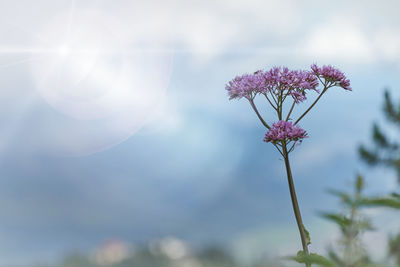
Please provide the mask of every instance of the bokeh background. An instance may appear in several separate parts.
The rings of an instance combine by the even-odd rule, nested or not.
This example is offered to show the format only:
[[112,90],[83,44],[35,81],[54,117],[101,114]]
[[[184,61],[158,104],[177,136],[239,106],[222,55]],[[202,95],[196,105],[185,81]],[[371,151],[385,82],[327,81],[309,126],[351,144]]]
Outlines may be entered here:
[[[365,173],[370,193],[388,192],[396,186],[395,174],[385,169],[369,169],[359,161],[356,149],[361,142],[369,142],[372,121],[381,121],[382,89],[388,86],[395,98],[400,97],[400,26],[398,1],[294,1],[223,0],[211,1],[149,0],[145,1],[67,0],[18,0],[12,1],[0,0],[0,266],[25,266],[40,262],[56,262],[72,250],[89,254],[110,243],[128,247],[140,247],[149,244],[172,244],[172,257],[180,257],[188,248],[220,246],[243,262],[260,257],[278,257],[296,253],[300,248],[282,161],[273,147],[262,142],[265,131],[246,101],[229,101],[224,86],[235,75],[282,65],[306,70],[312,63],[333,65],[344,71],[351,81],[353,92],[332,88],[302,123],[310,136],[292,155],[292,164],[300,203],[305,223],[312,235],[312,250],[321,253],[337,238],[338,229],[318,217],[318,211],[340,209],[336,199],[326,193],[327,188],[348,189],[356,172]],[[399,229],[399,215],[379,210],[370,210],[375,216],[374,224],[385,226],[366,237],[377,255],[385,253],[386,234]],[[274,118],[266,103],[257,102],[267,120]],[[297,114],[310,103],[304,103],[296,110]]]

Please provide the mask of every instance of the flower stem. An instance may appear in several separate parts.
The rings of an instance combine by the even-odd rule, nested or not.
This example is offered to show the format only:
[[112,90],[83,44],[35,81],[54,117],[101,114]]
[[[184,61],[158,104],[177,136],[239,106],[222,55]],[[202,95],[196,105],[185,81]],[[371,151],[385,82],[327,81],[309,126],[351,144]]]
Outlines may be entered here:
[[293,110],[296,103],[296,101],[294,100],[292,105],[287,115],[286,120],[287,122],[290,118],[290,116]]
[[[292,173],[289,160],[289,154],[287,150],[287,146],[286,142],[283,142],[282,147],[283,151],[283,155],[285,163],[288,181],[290,192],[291,199],[294,212],[300,235],[302,244],[303,250],[306,255],[309,255],[307,235],[302,221],[302,218],[300,210],[298,203],[294,185]],[[309,267],[312,265],[307,263],[306,262],[306,266]]]
[[249,99],[249,101],[251,105],[257,116],[264,126],[268,129],[270,129],[270,127],[264,120],[260,114],[253,100],[254,99]]
[[326,86],[325,84],[325,86],[321,93],[318,97],[306,111],[298,118],[294,124],[295,125],[312,109],[322,96],[327,90],[330,86]]
[[274,104],[273,106],[273,104],[268,97],[267,93],[264,94],[264,95],[271,106],[276,110],[277,110],[277,106],[276,108]]

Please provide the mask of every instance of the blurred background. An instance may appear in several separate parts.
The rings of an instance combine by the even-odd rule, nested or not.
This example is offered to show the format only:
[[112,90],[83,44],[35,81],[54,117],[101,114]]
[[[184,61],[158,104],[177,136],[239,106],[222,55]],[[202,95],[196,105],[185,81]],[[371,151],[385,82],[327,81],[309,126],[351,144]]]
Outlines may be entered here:
[[[321,253],[338,238],[339,229],[318,216],[318,211],[341,209],[336,199],[325,193],[327,188],[348,189],[356,172],[365,174],[368,193],[375,194],[391,191],[397,186],[395,173],[385,169],[371,169],[358,160],[357,145],[369,141],[372,121],[382,121],[383,88],[390,88],[394,98],[400,98],[400,26],[398,1],[294,1],[223,0],[211,1],[149,0],[145,1],[107,0],[20,0],[12,1],[0,0],[0,266],[51,266],[62,263],[66,266],[87,266],[128,262],[126,266],[163,266],[162,261],[174,261],[173,266],[198,267],[214,260],[225,266],[233,266],[233,261],[244,264],[275,261],[279,257],[294,254],[301,248],[289,196],[283,161],[272,146],[262,142],[265,131],[246,101],[229,101],[224,86],[235,75],[283,65],[295,69],[308,69],[311,64],[332,64],[344,72],[351,81],[353,93],[333,87],[300,124],[310,135],[292,154],[292,166],[305,225],[312,234],[311,250]],[[386,252],[386,235],[399,230],[399,214],[372,209],[375,224],[385,226],[365,236],[378,257]],[[266,120],[273,120],[272,112],[264,102],[257,102]],[[300,105],[296,114],[308,106],[307,102]]]

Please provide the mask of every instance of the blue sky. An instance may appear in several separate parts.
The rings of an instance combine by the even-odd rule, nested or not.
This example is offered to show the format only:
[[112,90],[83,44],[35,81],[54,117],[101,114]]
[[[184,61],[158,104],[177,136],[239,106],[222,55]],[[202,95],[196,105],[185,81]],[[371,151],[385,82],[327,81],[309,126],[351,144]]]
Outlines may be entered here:
[[[396,1],[234,1],[82,1],[18,0],[2,4],[0,11],[0,172],[0,264],[22,263],[40,259],[54,259],[64,252],[75,249],[90,251],[106,239],[116,237],[132,243],[139,243],[170,235],[198,244],[225,243],[244,255],[262,253],[266,247],[273,255],[285,255],[298,251],[298,240],[282,162],[273,147],[262,142],[265,132],[246,101],[229,101],[224,88],[225,83],[238,74],[283,65],[293,68],[307,69],[312,63],[333,64],[343,70],[351,80],[353,93],[333,87],[302,123],[310,136],[293,154],[292,164],[305,222],[313,236],[313,251],[322,251],[335,237],[335,228],[316,217],[317,210],[338,208],[336,201],[324,191],[328,188],[348,188],[356,172],[366,173],[370,192],[385,192],[395,185],[393,172],[382,170],[371,170],[360,164],[356,152],[357,144],[368,141],[372,121],[381,121],[382,88],[390,87],[394,96],[399,97],[400,37]],[[267,121],[273,118],[265,103],[258,102]],[[399,229],[393,216],[386,230]],[[309,103],[299,106],[298,114]]]

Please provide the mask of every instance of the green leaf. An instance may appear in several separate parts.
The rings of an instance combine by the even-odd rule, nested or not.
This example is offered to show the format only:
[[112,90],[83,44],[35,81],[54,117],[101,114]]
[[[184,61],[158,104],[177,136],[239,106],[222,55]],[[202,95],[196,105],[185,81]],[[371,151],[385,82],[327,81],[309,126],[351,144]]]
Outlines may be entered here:
[[309,232],[305,227],[304,224],[302,226],[304,231],[306,235],[306,244],[309,245],[311,244],[311,240]]
[[364,180],[362,176],[361,175],[357,175],[356,182],[356,189],[358,193],[361,193],[362,189],[363,191],[364,185]]
[[396,209],[400,209],[400,199],[396,197],[397,198],[391,197],[376,197],[374,198],[363,198],[360,202],[361,205],[366,206],[374,206],[387,207]]
[[363,160],[370,165],[374,165],[378,163],[379,162],[379,158],[376,152],[373,152],[363,146],[360,146],[358,149],[359,154],[362,160]]
[[350,226],[351,222],[350,219],[349,219],[344,216],[340,214],[328,213],[321,213],[320,215],[324,218],[333,222],[337,224],[343,230],[349,226]]
[[381,147],[385,147],[383,148],[389,147],[389,142],[388,142],[386,137],[382,132],[378,125],[375,122],[373,125],[373,139],[376,144]]
[[312,264],[314,264],[325,267],[335,267],[335,264],[326,258],[322,256],[315,253],[311,253],[308,255],[303,251],[299,251],[296,256],[288,257],[288,259],[293,260],[299,263]]
[[346,193],[340,191],[334,190],[328,190],[327,192],[331,194],[340,198],[344,204],[350,205],[353,204],[353,201],[351,197]]
[[358,229],[363,230],[375,230],[371,223],[370,219],[369,218],[365,218],[363,219],[362,219],[356,223],[356,224],[358,228]]
[[332,261],[336,263],[336,265],[343,266],[344,264],[343,262],[337,254],[336,252],[331,249],[328,252],[329,257]]
[[392,101],[391,96],[388,90],[385,90],[385,95],[384,93],[385,98],[384,109],[385,114],[388,120],[396,124],[400,123],[400,107],[395,107]]

